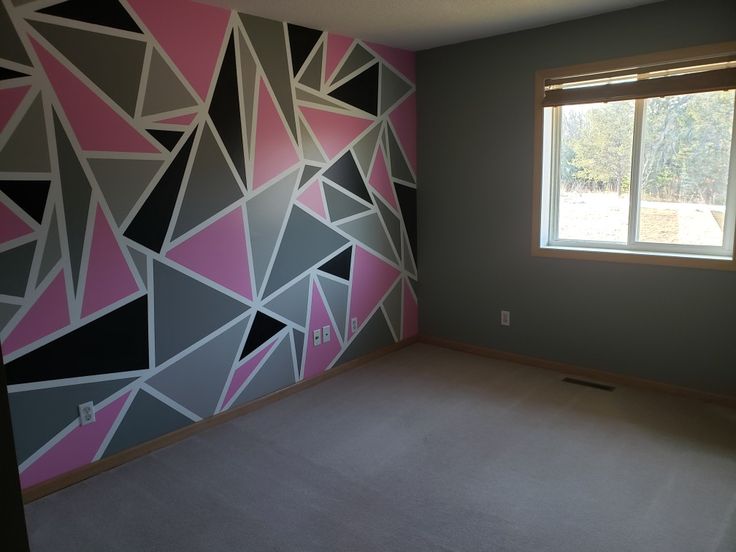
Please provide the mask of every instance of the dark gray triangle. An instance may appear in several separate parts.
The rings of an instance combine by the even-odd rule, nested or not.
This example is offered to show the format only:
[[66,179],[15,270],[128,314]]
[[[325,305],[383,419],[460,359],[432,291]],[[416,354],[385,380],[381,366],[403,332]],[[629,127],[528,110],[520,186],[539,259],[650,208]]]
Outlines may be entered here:
[[415,182],[407,163],[400,149],[397,141],[393,133],[387,126],[387,129],[389,148],[391,169],[392,177],[404,180],[413,183]]
[[0,303],[0,331],[2,331],[7,324],[13,317],[20,307],[20,305],[8,304],[4,303]]
[[309,284],[310,280],[308,275],[289,287],[265,305],[268,309],[301,326],[306,326],[308,300],[310,288]]
[[342,79],[358,69],[375,60],[374,56],[359,44],[356,45],[346,59],[341,67],[331,81],[336,82]]
[[131,257],[142,280],[145,286],[147,287],[147,256],[141,252],[136,249],[129,247],[128,249],[130,253]]
[[371,168],[371,164],[381,128],[381,124],[379,123],[374,126],[370,131],[353,146],[353,150],[356,158],[362,170],[364,175],[368,175]]
[[321,167],[309,165],[304,165],[301,176],[299,182],[299,189],[306,184],[311,181],[312,177],[319,172],[320,168]]
[[78,404],[90,401],[99,403],[127,385],[136,378],[121,378],[107,381],[59,386],[42,389],[9,393],[9,400],[13,423],[17,459],[20,464],[79,416]]
[[379,308],[351,342],[336,362],[335,366],[363,356],[394,343],[394,338],[383,314]]
[[301,375],[301,367],[303,354],[304,344],[304,339],[305,335],[304,333],[292,328],[292,332],[296,356],[297,368],[297,373]]
[[196,105],[196,101],[182,83],[167,63],[157,51],[153,49],[151,59],[147,84],[142,107],[142,116],[166,112]]
[[[36,21],[28,21],[42,35],[106,94],[132,116],[135,112],[146,47],[145,42]],[[104,52],[104,63],[100,59],[100,52]]]
[[369,210],[370,208],[346,195],[332,186],[325,183],[323,187],[330,218],[332,222]]
[[155,346],[156,363],[160,364],[239,316],[247,310],[247,306],[216,290],[155,260],[153,267]]
[[253,261],[253,270],[257,289],[260,289],[264,277],[273,253],[290,204],[292,195],[295,188],[298,171],[294,171],[254,197],[246,202],[246,207],[248,218],[249,232]]
[[300,119],[299,126],[300,128],[301,144],[303,155],[306,160],[322,163],[326,161],[310,132]]
[[266,289],[266,295],[271,293],[321,261],[348,243],[345,238],[327,226],[298,207],[294,207],[289,218],[273,267]]
[[15,172],[50,172],[50,167],[47,136],[42,100],[40,93],[33,102],[0,153],[0,171]]
[[392,242],[393,242],[396,252],[401,253],[401,225],[400,220],[378,196],[375,196],[375,201],[374,202],[378,207],[378,209],[385,224]]
[[381,63],[381,79],[380,102],[380,114],[384,113],[395,104],[413,87],[385,65]]
[[323,50],[325,48],[321,45],[300,77],[299,82],[304,85],[315,90],[320,90],[322,82]]
[[412,275],[416,276],[417,272],[415,261],[414,262],[412,251],[407,238],[405,234],[403,236],[403,268]]
[[383,304],[385,310],[389,320],[395,336],[401,336],[402,296],[402,282],[400,279],[392,290],[388,294]]
[[247,327],[248,318],[225,331],[150,379],[147,383],[162,393],[196,414],[204,418],[214,413]]
[[298,100],[340,109],[344,109],[344,106],[340,104],[335,101],[297,87],[296,89],[296,96]]
[[346,232],[367,247],[377,252],[390,260],[396,260],[393,250],[377,214],[371,213],[372,214],[339,225],[339,228]]
[[137,201],[144,192],[162,165],[163,161],[157,160],[129,159],[100,159],[90,158],[89,163],[93,173],[116,223],[121,225]]
[[293,359],[289,339],[285,337],[270,355],[233,404],[238,405],[246,403],[291,385],[295,383],[294,374]]
[[26,288],[36,246],[36,240],[4,252],[0,253],[0,294],[12,296],[21,297],[25,295]]
[[251,143],[250,137],[254,124],[253,114],[254,110],[257,65],[249,48],[244,37],[238,32],[240,59],[241,77],[245,123],[245,134],[248,138],[247,143]]
[[345,338],[346,332],[348,297],[349,288],[347,284],[339,282],[323,276],[319,275],[318,278],[326,299],[329,308],[334,318],[341,336]]
[[61,249],[60,244],[59,229],[56,211],[54,209],[50,222],[37,279],[37,285],[43,280],[56,265],[61,258]]
[[0,2],[0,58],[6,59],[12,61],[28,66],[32,65],[24,48],[16,32],[11,19],[4,5]]
[[203,222],[243,197],[242,192],[209,126],[205,125],[198,149],[197,149],[173,234],[174,239]]

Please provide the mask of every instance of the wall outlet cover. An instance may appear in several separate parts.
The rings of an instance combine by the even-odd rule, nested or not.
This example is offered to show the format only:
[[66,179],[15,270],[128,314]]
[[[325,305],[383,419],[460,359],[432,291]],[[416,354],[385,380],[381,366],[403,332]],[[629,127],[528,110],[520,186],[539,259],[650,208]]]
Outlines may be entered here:
[[81,425],[87,425],[96,422],[95,414],[94,403],[91,401],[78,405],[80,420]]
[[318,346],[320,345],[322,341],[321,334],[322,330],[321,329],[317,329],[313,331],[313,342],[314,346]]
[[331,338],[331,329],[329,325],[327,325],[322,327],[322,343],[326,343],[330,342]]

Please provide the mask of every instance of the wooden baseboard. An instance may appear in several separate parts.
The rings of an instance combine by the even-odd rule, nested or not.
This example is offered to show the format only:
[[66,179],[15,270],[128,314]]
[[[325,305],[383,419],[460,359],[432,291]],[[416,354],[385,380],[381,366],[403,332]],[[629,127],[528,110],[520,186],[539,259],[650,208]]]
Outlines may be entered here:
[[736,408],[736,397],[707,392],[642,378],[582,367],[566,363],[468,344],[452,340],[422,335],[418,338],[421,342],[477,355],[531,366],[555,371],[565,374],[583,377],[601,382],[660,392]]
[[302,381],[243,405],[212,416],[178,430],[71,471],[23,490],[23,501],[27,504],[45,496],[157,450],[166,447],[204,430],[216,426],[299,392],[349,370],[417,342],[418,338],[414,337],[393,344],[337,366],[314,378]]

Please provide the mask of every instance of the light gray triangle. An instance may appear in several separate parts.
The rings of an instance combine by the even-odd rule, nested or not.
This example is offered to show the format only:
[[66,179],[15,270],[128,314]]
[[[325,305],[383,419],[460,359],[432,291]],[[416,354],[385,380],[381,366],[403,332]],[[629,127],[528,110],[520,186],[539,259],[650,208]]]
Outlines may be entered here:
[[142,116],[166,112],[196,105],[196,101],[185,87],[160,54],[153,48],[151,59],[147,84],[142,107]]
[[322,66],[324,45],[321,45],[308,65],[304,70],[300,79],[299,82],[304,85],[315,90],[320,90],[322,82]]
[[356,45],[346,59],[341,67],[331,81],[337,82],[363,66],[375,60],[374,56],[359,44]]
[[4,5],[0,2],[0,58],[16,62],[30,67],[31,63],[21,41],[20,40],[7,11]]
[[347,311],[349,286],[345,283],[339,282],[323,276],[318,275],[319,282],[325,295],[326,300],[341,335],[344,339],[346,335],[346,319]]
[[136,249],[129,247],[128,249],[130,253],[131,257],[142,280],[145,286],[147,282],[147,256]]
[[410,90],[411,86],[399,76],[385,65],[381,63],[381,80],[380,103],[380,114],[383,114]]
[[384,152],[390,152],[390,150],[388,140],[388,134],[389,130],[388,128],[388,124],[386,124],[385,127],[386,131],[381,134],[381,138],[384,150]]
[[249,383],[233,405],[238,405],[246,403],[291,385],[295,383],[293,360],[289,338],[283,338],[280,343],[267,359]]
[[137,201],[141,196],[161,166],[163,162],[159,160],[127,159],[101,159],[89,158],[89,164],[116,224],[121,225]]
[[253,129],[254,115],[254,106],[256,83],[256,77],[257,65],[248,46],[244,37],[238,32],[239,41],[240,61],[243,100],[246,134],[249,137],[248,142],[250,144],[251,129]]
[[390,291],[383,304],[395,336],[400,336],[401,334],[402,297],[402,284],[401,278],[391,291]]
[[215,410],[231,369],[247,327],[248,318],[229,329],[209,341],[147,381],[154,388],[196,414],[204,418],[214,414]]
[[177,238],[243,197],[243,194],[209,126],[205,125],[188,180],[173,234],[173,238]]
[[0,332],[7,324],[13,317],[20,307],[19,305],[0,303]]
[[297,87],[296,89],[296,98],[301,101],[309,102],[334,108],[344,109],[344,107],[335,102],[323,97],[305,90]]
[[325,162],[325,160],[320,150],[311,134],[301,120],[299,123],[301,139],[301,144],[303,155],[306,160],[318,162],[320,163]]
[[50,172],[48,143],[42,101],[39,93],[7,142],[0,153],[0,171],[15,172]]
[[309,286],[310,280],[308,275],[307,275],[274,298],[265,305],[268,309],[301,326],[306,326],[308,301],[310,288]]
[[333,222],[369,210],[369,207],[353,199],[330,185],[325,183],[323,186],[330,219]]
[[301,375],[301,367],[304,347],[305,335],[304,333],[292,328],[292,338],[294,342],[295,351],[296,355],[297,369],[297,373]]
[[370,170],[373,157],[381,128],[380,122],[374,126],[370,131],[353,146],[353,150],[356,158],[362,170],[364,175],[368,175]]
[[395,254],[376,212],[369,215],[338,225],[338,227],[366,246],[381,254],[388,259],[395,260]]
[[363,356],[394,343],[394,339],[385,317],[379,308],[360,331],[353,339],[334,365],[336,366]]
[[406,161],[400,149],[396,138],[391,130],[387,126],[388,140],[389,144],[390,160],[392,177],[398,178],[410,182],[414,183],[414,179]]
[[273,267],[266,289],[266,294],[271,293],[324,259],[348,243],[346,239],[331,228],[299,208],[294,207],[289,218]]
[[390,238],[394,245],[397,252],[401,253],[401,226],[400,219],[394,214],[390,210],[384,203],[382,200],[374,196],[374,201],[378,207],[379,211],[388,231]]
[[414,261],[412,252],[406,235],[403,235],[403,268],[411,274],[416,276],[417,272],[416,265]]
[[36,240],[4,252],[0,253],[0,294],[19,297],[24,296],[36,246]]
[[59,230],[56,211],[54,210],[52,214],[44,248],[37,278],[37,286],[49,273],[56,265],[61,258],[61,252]]
[[270,261],[276,247],[278,237],[284,222],[299,173],[298,170],[291,173],[246,202],[246,206],[253,259],[253,270],[257,289],[260,289]]

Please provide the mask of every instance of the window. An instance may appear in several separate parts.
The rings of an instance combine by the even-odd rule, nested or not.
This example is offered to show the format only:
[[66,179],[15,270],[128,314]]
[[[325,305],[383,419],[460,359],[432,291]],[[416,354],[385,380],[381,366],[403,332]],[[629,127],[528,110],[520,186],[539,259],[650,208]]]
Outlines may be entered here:
[[736,269],[733,238],[736,233],[736,126],[736,42],[700,49],[607,63],[603,66],[585,66],[537,72],[537,154],[535,176],[535,227],[533,252],[540,255]]

